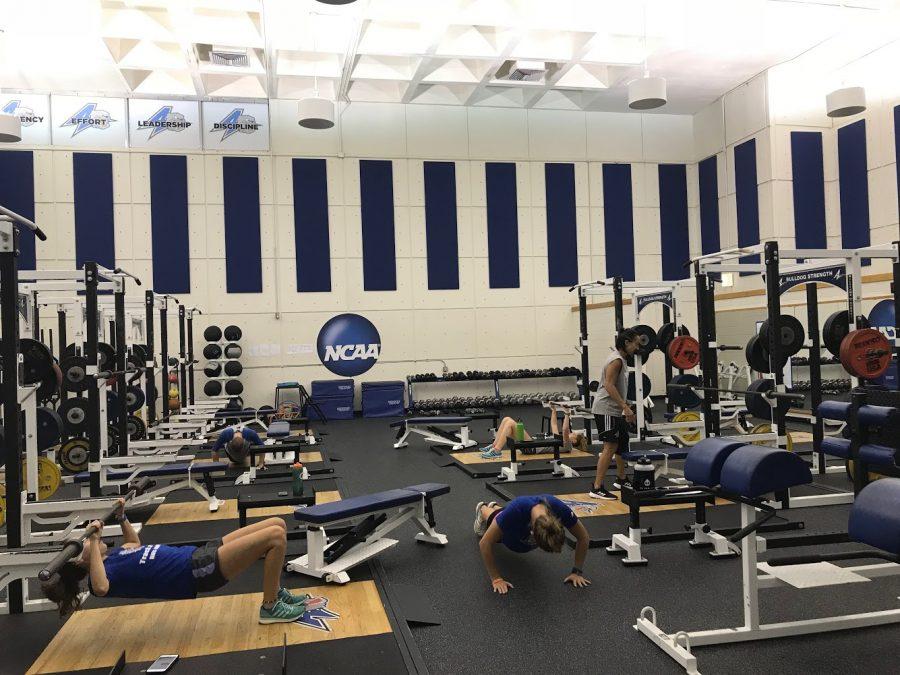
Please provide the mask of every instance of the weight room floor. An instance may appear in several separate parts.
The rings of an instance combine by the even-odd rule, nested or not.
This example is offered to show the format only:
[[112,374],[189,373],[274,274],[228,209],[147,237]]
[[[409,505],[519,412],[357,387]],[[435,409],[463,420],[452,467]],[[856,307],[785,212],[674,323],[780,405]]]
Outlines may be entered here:
[[[582,591],[561,584],[571,565],[571,549],[557,557],[537,551],[524,556],[498,551],[498,565],[515,589],[506,597],[491,594],[472,531],[473,505],[496,498],[483,479],[473,479],[455,467],[438,467],[424,442],[414,438],[408,448],[395,450],[388,419],[360,419],[328,423],[328,445],[345,459],[335,467],[346,494],[359,494],[428,481],[450,483],[451,494],[434,501],[438,527],[451,541],[445,549],[415,545],[410,526],[399,530],[400,544],[381,554],[378,560],[389,584],[415,587],[429,600],[442,625],[411,628],[415,645],[431,673],[510,672],[532,670],[536,662],[551,674],[612,671],[627,673],[678,673],[679,667],[631,627],[642,606],[654,605],[666,630],[697,629],[733,626],[742,621],[739,560],[710,560],[703,551],[691,551],[684,542],[654,543],[648,547],[649,567],[624,569],[617,559],[595,549],[589,553],[585,568],[594,585]],[[698,648],[701,671],[720,673],[818,672],[822,673],[887,672],[897,639],[896,625],[855,631],[740,645]],[[766,622],[895,608],[900,590],[900,579],[890,578],[811,590],[775,589],[762,591],[762,616]],[[326,642],[288,647],[289,665],[305,671],[355,672],[363,662],[371,672],[402,672],[396,638],[389,634],[342,641],[344,649]],[[7,645],[17,644],[16,650],[4,649],[4,666],[23,673],[40,654],[60,625],[51,612],[13,617],[0,616],[0,627]],[[206,668],[234,672],[278,672],[281,651],[280,647],[191,658],[191,671]],[[219,520],[205,523],[183,522],[148,527],[145,537],[167,541],[213,536],[237,523]],[[799,512],[808,532],[845,531],[848,506],[810,508]],[[259,569],[224,590],[229,596],[255,592],[259,584]],[[539,428],[541,408],[510,409],[530,427]],[[284,580],[292,587],[317,585],[317,580],[291,575]],[[128,602],[92,600],[92,607],[114,607]],[[359,571],[353,580],[370,578],[368,571]],[[478,441],[487,440],[486,432],[475,431]],[[291,552],[303,543],[289,542]],[[840,482],[835,473],[827,482]]]

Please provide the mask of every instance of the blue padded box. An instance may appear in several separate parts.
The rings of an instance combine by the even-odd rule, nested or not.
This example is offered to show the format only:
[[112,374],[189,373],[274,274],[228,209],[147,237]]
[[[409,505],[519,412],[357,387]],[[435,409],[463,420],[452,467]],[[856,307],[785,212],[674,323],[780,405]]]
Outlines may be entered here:
[[[340,420],[353,419],[354,415],[353,397],[318,398],[313,396],[313,401],[316,403],[328,420]],[[312,420],[316,420],[320,419],[314,407],[311,406],[308,410],[308,417]]]
[[311,396],[315,399],[323,398],[348,397],[352,399],[354,395],[354,383],[353,379],[334,379],[332,380],[315,380],[311,382]]
[[404,414],[404,401],[405,383],[401,381],[382,381],[378,382],[365,382],[361,384],[362,406],[363,417],[389,417],[400,416]]

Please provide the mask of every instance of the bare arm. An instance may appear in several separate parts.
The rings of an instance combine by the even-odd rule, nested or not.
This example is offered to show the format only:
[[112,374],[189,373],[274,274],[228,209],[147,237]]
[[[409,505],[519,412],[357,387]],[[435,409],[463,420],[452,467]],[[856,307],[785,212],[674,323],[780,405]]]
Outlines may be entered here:
[[109,590],[109,584],[99,546],[100,541],[99,530],[98,533],[90,537],[91,543],[89,565],[89,573],[92,592],[97,596],[105,596]]
[[119,508],[116,514],[117,518],[122,530],[123,536],[123,548],[132,548],[140,546],[141,543],[137,533],[127,519],[124,508],[125,504],[124,499],[119,499]]
[[550,427],[552,435],[559,435],[560,432],[559,429],[557,413],[557,409],[555,405],[551,404],[550,408],[551,412],[550,421]]
[[496,564],[492,549],[493,545],[500,542],[502,536],[502,532],[496,522],[492,522],[488,529],[482,537],[479,543],[480,552],[486,569],[491,579],[492,586],[494,591],[501,594],[505,594],[513,586],[504,580],[500,574]]
[[[590,538],[584,525],[578,520],[569,530],[576,538],[574,567],[579,570],[583,569],[583,566],[589,546]],[[592,583],[581,573],[572,572],[564,579],[564,583],[570,583],[577,588],[586,587]]]
[[621,407],[626,417],[635,414],[616,387],[616,381],[623,365],[620,360],[615,360],[609,364],[606,370],[604,381],[604,388],[612,399]]

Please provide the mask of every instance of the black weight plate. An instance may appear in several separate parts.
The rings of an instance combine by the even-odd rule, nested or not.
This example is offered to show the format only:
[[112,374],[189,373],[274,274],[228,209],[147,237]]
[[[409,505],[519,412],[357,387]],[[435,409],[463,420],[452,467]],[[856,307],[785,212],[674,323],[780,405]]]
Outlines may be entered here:
[[[806,338],[804,329],[800,321],[791,315],[782,315],[779,317],[781,337],[780,344],[782,348],[782,357],[788,357],[793,356],[800,351]],[[768,339],[769,328],[768,319],[762,323],[759,332],[764,342],[764,348],[768,349]]]
[[[636,394],[635,379],[634,372],[628,374],[628,379],[626,399],[633,402],[635,401]],[[646,373],[642,373],[642,385],[644,398],[650,396],[652,384],[650,378]]]
[[146,345],[140,344],[132,344],[131,349],[132,355],[136,364],[140,367],[144,367],[148,359],[148,351]]
[[640,346],[638,352],[645,360],[656,348],[658,343],[656,331],[651,326],[640,324],[631,328],[638,334]]
[[[702,402],[701,398],[695,390],[691,389],[675,388],[670,388],[667,393],[669,402],[676,406],[686,409],[690,409],[698,407]],[[671,384],[676,384],[689,385],[698,387],[702,386],[700,378],[694,374],[685,373],[676,375],[671,380]]]
[[222,355],[222,350],[220,346],[216,344],[209,344],[204,347],[203,352],[204,358],[209,359],[219,359]]
[[240,340],[242,337],[242,331],[238,326],[234,325],[229,325],[224,329],[223,334],[226,340],[232,342]]
[[88,439],[81,437],[75,437],[63,443],[58,454],[59,462],[63,469],[70,473],[77,473],[87,470],[90,453],[90,447]]
[[222,329],[215,325],[211,325],[204,329],[203,338],[208,342],[218,342],[222,337]]
[[127,388],[125,397],[126,403],[126,407],[129,413],[135,412],[143,406],[145,401],[145,395],[142,389],[136,386],[132,386]]
[[77,355],[78,349],[75,343],[69,343],[60,355],[60,360],[64,359],[68,357]]
[[[826,320],[822,332],[822,343],[829,352],[836,357],[840,359],[840,346],[843,339],[849,332],[849,314],[848,309],[831,314]],[[861,320],[856,324],[856,329],[869,328],[869,322],[865,317],[861,317]]]
[[23,379],[22,384],[36,384],[40,383],[51,375],[54,359],[48,347],[39,341],[28,338],[21,338],[19,342],[19,351],[23,358]]
[[71,356],[64,359],[60,365],[63,377],[63,388],[67,391],[77,393],[87,390],[89,385],[90,379],[86,376],[87,365],[87,361],[84,357],[76,356]]
[[60,439],[64,432],[63,420],[60,416],[54,409],[46,407],[36,407],[37,436],[37,443],[39,452],[45,450],[60,443]]
[[238,361],[230,361],[225,363],[224,368],[225,375],[235,377],[239,376],[242,372],[242,364]]
[[135,441],[142,440],[146,434],[146,427],[142,419],[134,415],[129,415],[126,421],[127,432],[130,440]]
[[241,358],[242,350],[239,344],[231,343],[225,346],[224,353],[225,357],[229,359],[237,359]]
[[121,414],[119,397],[117,393],[111,389],[107,389],[107,401],[106,414],[108,422],[115,422],[119,419],[119,415]]
[[208,377],[219,377],[221,374],[221,363],[214,361],[208,361],[204,368],[204,374]]
[[80,433],[86,425],[88,413],[88,399],[84,397],[75,397],[65,399],[60,405],[58,411],[63,421],[64,427],[69,434],[76,435]]
[[98,368],[101,370],[115,370],[116,354],[115,349],[107,343],[102,342],[98,342],[97,348],[98,354]]
[[111,424],[107,426],[107,454],[110,456],[119,456],[120,451],[119,444],[119,433],[118,426]]
[[225,385],[225,390],[227,394],[232,395],[240,395],[243,391],[243,387],[242,383],[238,380],[228,380]]
[[686,326],[682,324],[681,328],[676,332],[676,328],[674,322],[669,322],[664,324],[663,324],[657,333],[657,348],[665,354],[669,344],[677,335],[690,335],[690,333]]
[[745,348],[745,355],[747,362],[751,369],[757,372],[768,373],[770,369],[768,353],[763,346],[762,341],[759,335],[755,335],[750,338]]
[[204,388],[204,394],[211,397],[215,396],[219,396],[222,392],[222,385],[221,381],[216,380],[212,380],[205,383]]
[[[754,395],[754,392],[764,393],[774,390],[775,384],[773,380],[769,379],[760,379],[751,383],[745,395],[745,404],[749,413],[755,417],[769,421],[772,421],[772,416],[773,408],[765,397],[760,395]],[[790,406],[789,402],[785,399],[778,399],[778,408],[787,411]]]

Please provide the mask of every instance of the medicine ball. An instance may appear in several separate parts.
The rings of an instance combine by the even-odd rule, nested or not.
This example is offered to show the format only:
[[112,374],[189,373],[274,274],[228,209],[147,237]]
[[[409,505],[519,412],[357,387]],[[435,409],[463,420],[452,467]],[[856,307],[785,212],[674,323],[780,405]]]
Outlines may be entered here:
[[242,354],[242,349],[238,344],[232,343],[226,346],[224,352],[226,358],[231,359],[239,359]]
[[222,350],[220,346],[215,344],[207,344],[203,350],[203,354],[204,358],[209,359],[216,359],[220,358],[222,354]]
[[243,387],[242,383],[238,380],[228,380],[225,385],[225,390],[227,394],[232,395],[240,395],[243,391]]
[[228,403],[226,404],[226,408],[230,410],[242,410],[244,403],[242,397],[237,396],[230,399]]
[[204,386],[204,394],[208,396],[219,396],[222,391],[222,383],[219,381],[207,381]]
[[242,371],[242,364],[238,361],[229,361],[225,363],[224,370],[225,374],[229,376],[236,377],[240,375]]
[[218,326],[212,325],[207,327],[204,331],[203,335],[205,340],[209,342],[218,342],[222,337],[222,330]]
[[234,342],[240,340],[242,336],[242,331],[238,326],[232,325],[228,325],[224,330],[224,336],[226,340]]
[[208,361],[204,368],[204,374],[208,377],[219,377],[221,373],[221,363],[214,361]]

